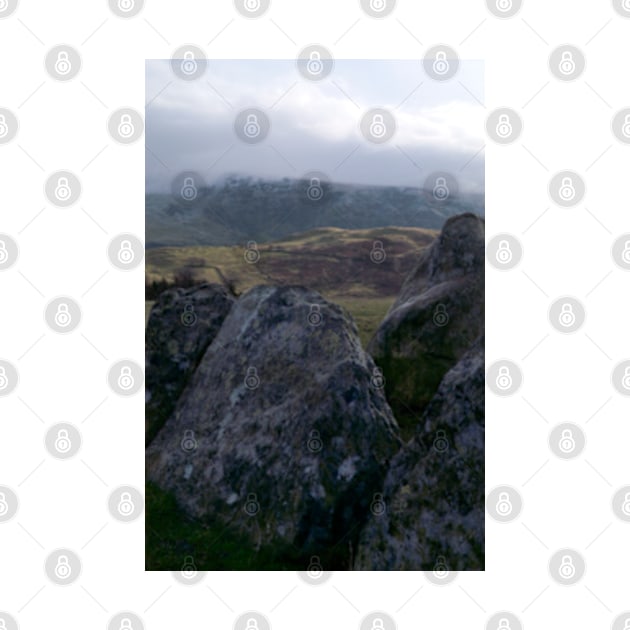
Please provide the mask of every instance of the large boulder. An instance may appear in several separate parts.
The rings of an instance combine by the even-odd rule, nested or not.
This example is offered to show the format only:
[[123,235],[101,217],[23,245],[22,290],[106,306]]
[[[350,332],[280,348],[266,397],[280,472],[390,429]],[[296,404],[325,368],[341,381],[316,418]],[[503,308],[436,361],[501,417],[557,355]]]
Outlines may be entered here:
[[382,491],[384,508],[371,518],[362,531],[355,566],[356,570],[432,570],[437,563],[444,563],[451,570],[484,570],[484,339],[480,338],[455,366],[447,373],[425,412],[412,441],[394,458]]
[[153,306],[146,327],[145,357],[146,369],[145,441],[149,444],[172,412],[178,399],[208,346],[218,332],[234,301],[233,297],[220,285],[205,283],[191,288],[175,288],[163,292]]
[[239,297],[207,351],[174,412],[147,450],[147,478],[174,495],[180,506],[191,516],[245,537],[255,550],[264,547],[287,553],[307,566],[311,555],[317,555],[326,568],[348,569],[361,525],[369,513],[369,506],[382,485],[390,458],[401,448],[397,424],[385,399],[378,369],[362,348],[355,325],[349,314],[317,293],[301,287],[258,286]]
[[475,214],[466,213],[447,219],[438,238],[421,252],[417,265],[404,282],[401,292],[370,342],[368,350],[382,371],[386,381],[386,395],[401,426],[408,435],[434,394],[447,371],[454,366],[484,329],[484,220]]

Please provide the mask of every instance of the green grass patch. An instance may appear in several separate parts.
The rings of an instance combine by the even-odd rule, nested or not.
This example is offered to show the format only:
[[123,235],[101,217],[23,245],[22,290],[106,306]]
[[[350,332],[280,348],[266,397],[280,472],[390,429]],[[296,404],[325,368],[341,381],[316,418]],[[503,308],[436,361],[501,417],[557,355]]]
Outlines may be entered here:
[[198,522],[188,517],[179,507],[173,497],[148,481],[145,490],[146,519],[145,554],[145,570],[157,571],[166,570],[173,571],[180,570],[186,558],[192,557],[197,570],[217,571],[228,570],[306,570],[305,560],[293,557],[285,551],[272,549],[253,550],[250,542],[237,536],[226,527]]
[[370,340],[383,320],[388,310],[395,300],[395,297],[362,298],[344,297],[333,296],[330,299],[343,307],[350,312],[356,323],[363,348],[366,349]]

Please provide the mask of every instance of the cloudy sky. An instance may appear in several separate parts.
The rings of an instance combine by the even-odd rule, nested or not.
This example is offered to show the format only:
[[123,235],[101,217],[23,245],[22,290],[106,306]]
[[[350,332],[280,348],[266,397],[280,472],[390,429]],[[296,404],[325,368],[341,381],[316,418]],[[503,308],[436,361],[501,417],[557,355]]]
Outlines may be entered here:
[[[306,80],[299,74],[294,60],[210,60],[204,75],[193,81],[186,81],[174,76],[169,60],[148,60],[146,67],[146,183],[148,192],[167,192],[176,175],[186,170],[197,171],[209,184],[230,174],[241,174],[264,178],[299,177],[311,171],[322,171],[333,181],[385,185],[422,186],[425,178],[435,171],[447,171],[457,179],[461,190],[482,191],[484,186],[484,164],[483,151],[470,161],[484,144],[483,61],[462,61],[457,75],[449,81],[437,82],[425,75],[421,61],[393,60],[336,60],[333,71],[326,79],[316,82]],[[395,116],[397,133],[387,143],[376,145],[366,141],[361,134],[359,125],[364,112],[377,107],[389,109]],[[269,134],[261,144],[245,144],[234,133],[234,121],[239,112],[252,106],[266,112],[271,122]]]

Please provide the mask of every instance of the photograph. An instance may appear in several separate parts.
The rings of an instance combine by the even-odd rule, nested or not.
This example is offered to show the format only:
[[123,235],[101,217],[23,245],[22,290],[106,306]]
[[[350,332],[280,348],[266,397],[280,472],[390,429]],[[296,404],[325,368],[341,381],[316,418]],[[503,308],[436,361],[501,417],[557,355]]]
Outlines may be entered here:
[[[146,570],[179,570],[379,570],[484,570],[484,178],[483,61],[453,60],[439,50],[430,65],[406,60],[333,60],[323,47],[311,46],[295,60],[204,60],[185,50],[178,59],[146,61]],[[457,70],[459,81],[440,81]]]

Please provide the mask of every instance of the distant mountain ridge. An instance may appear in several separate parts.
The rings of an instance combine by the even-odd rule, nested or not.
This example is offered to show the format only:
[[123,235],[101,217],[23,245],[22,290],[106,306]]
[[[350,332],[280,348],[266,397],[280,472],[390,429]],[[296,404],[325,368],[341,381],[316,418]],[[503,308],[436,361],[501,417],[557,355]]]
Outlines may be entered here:
[[484,214],[484,194],[453,194],[442,200],[436,198],[431,191],[420,188],[389,186],[373,186],[333,183],[317,180],[315,194],[312,180],[302,179],[263,180],[244,177],[230,177],[223,182],[199,188],[193,201],[186,201],[177,195],[149,193],[145,196],[146,214],[146,247],[201,245],[233,245],[254,241],[262,243],[284,238],[289,235],[322,227],[335,227],[345,229],[366,229],[392,226],[440,229],[449,216],[465,212]]

